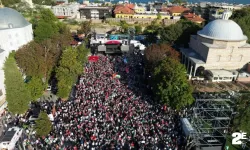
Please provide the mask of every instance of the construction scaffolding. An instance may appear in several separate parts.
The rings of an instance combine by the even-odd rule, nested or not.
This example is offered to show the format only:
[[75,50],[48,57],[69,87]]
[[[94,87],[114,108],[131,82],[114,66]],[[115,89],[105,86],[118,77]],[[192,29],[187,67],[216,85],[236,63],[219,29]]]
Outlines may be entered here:
[[206,94],[196,95],[196,99],[195,104],[193,108],[193,114],[191,117],[190,122],[195,131],[190,135],[193,140],[194,145],[197,147],[214,147],[223,146],[224,143],[226,139],[226,135],[228,132],[229,127],[230,123],[233,113],[234,100],[232,96],[229,95],[231,94],[222,93],[224,94]]

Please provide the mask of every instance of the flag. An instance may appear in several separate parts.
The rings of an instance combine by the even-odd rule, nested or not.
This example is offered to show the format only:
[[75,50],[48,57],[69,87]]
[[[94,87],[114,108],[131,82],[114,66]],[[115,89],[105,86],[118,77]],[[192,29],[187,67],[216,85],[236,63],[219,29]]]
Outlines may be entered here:
[[99,56],[89,56],[88,59],[90,62],[97,62],[99,60]]
[[53,109],[52,112],[53,116],[55,116],[56,110],[55,105],[53,105]]
[[129,73],[129,67],[126,67],[125,69],[126,73]]
[[128,62],[126,58],[123,59],[123,60],[126,65]]

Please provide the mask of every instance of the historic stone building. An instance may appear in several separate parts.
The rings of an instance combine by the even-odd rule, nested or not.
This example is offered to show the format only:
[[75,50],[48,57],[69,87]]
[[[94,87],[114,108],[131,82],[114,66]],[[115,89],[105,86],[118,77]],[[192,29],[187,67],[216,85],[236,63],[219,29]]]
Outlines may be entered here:
[[[197,35],[192,35],[190,39],[189,48],[181,48],[182,59],[182,63],[185,64],[189,75],[192,76],[199,76],[202,70],[209,70],[213,74],[220,74],[219,76],[220,81],[224,79],[223,74],[226,76],[225,80],[233,80],[237,77],[237,72],[245,66],[250,60],[250,46],[247,42],[247,37],[243,34],[242,30],[238,24],[231,20],[228,20],[232,12],[226,11],[223,15],[222,19],[218,19],[213,21],[209,23],[200,31],[198,31]],[[215,80],[218,78],[216,76]]]

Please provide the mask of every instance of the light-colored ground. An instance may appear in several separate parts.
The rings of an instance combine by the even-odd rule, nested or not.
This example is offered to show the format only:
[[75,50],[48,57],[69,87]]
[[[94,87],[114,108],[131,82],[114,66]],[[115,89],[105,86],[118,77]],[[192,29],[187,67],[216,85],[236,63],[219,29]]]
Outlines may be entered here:
[[196,83],[192,83],[195,92],[216,92],[233,91],[250,91],[250,83],[230,82],[222,82],[218,83],[214,82],[202,83],[198,83],[198,82]]

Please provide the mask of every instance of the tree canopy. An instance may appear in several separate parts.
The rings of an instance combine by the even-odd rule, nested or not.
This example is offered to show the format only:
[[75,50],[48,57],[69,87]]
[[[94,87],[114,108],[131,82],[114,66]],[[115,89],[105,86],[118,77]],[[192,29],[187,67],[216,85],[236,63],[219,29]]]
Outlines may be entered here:
[[231,15],[231,19],[232,19],[237,23],[238,23],[241,28],[242,28],[243,32],[248,38],[248,43],[250,43],[250,25],[249,27],[250,21],[250,7],[245,7],[247,8],[242,8],[244,9],[234,11],[232,17]]
[[21,114],[25,113],[28,109],[29,106],[28,106],[31,99],[30,93],[29,92],[25,86],[25,84],[22,75],[17,66],[15,59],[15,54],[16,53],[12,52],[6,60],[4,65],[5,81],[4,81],[6,89],[6,99],[8,103],[8,110],[13,113],[16,114]]
[[178,4],[186,3],[186,0],[171,0],[171,3]]
[[249,126],[250,122],[250,95],[249,93],[245,93],[243,94],[242,94],[239,98],[236,103],[237,106],[236,111],[239,113],[235,116],[234,123],[234,131],[237,130],[241,130],[249,134],[250,134],[250,130]]
[[21,0],[2,0],[2,4],[6,7],[11,7],[11,6],[21,2]]
[[56,70],[56,75],[58,82],[58,91],[57,95],[62,98],[67,98],[69,95],[71,91],[73,85],[76,81],[79,74],[80,75],[83,71],[83,65],[81,61],[79,61],[78,52],[75,48],[69,47],[67,49],[63,51],[61,58],[59,62],[59,65]]
[[186,20],[181,20],[174,24],[173,24],[169,26],[165,27],[162,29],[161,29],[159,33],[160,33],[161,41],[163,43],[168,43],[172,45],[174,45],[174,44],[183,46],[187,47],[190,40],[190,36],[193,34],[197,34],[197,31],[201,29],[202,28],[198,25],[190,21]]
[[178,60],[179,60],[179,53],[169,45],[167,44],[154,44],[150,46],[145,50],[145,57],[146,67],[148,71],[154,70],[152,69],[162,60],[166,57],[170,57],[175,59]]
[[29,82],[28,82],[26,86],[29,91],[31,95],[32,100],[35,101],[42,96],[43,92],[45,88],[45,85],[43,83],[41,78],[34,76],[33,76]]
[[121,32],[124,33],[128,33],[129,24],[125,21],[123,20],[120,21]]
[[76,32],[79,34],[84,34],[86,37],[90,34],[91,30],[91,23],[93,22],[89,21],[83,21],[80,25],[80,29]]
[[34,33],[34,37],[35,41],[40,42],[41,42],[45,40],[51,38],[56,35],[60,33],[58,32],[62,30],[62,27],[64,30],[64,26],[62,26],[63,24],[58,21],[58,20],[50,9],[41,9],[37,15],[33,18],[32,17],[31,21],[33,25]]
[[52,128],[52,124],[46,112],[40,112],[38,119],[34,122],[36,122],[35,128],[36,134],[38,137],[47,136],[50,132]]
[[56,4],[54,0],[33,0],[34,5],[35,4],[42,5],[55,5]]
[[146,36],[146,41],[149,43],[147,44],[156,43],[158,38],[157,37],[161,28],[161,27],[157,22],[157,20],[154,20],[150,25],[146,26],[146,27],[143,32],[143,34],[147,35]]
[[[15,57],[19,67],[20,67],[24,74],[31,77],[31,80],[27,83],[27,87],[31,93],[32,100],[35,100],[40,97],[43,92],[52,73],[58,64],[61,55],[63,50],[68,46],[69,46],[71,41],[73,40],[69,29],[64,23],[58,21],[50,10],[42,9],[38,15],[40,17],[33,19],[34,25],[35,40],[29,43],[18,50]],[[43,28],[46,27],[46,30]]]
[[58,32],[54,25],[44,21],[40,21],[37,25],[34,31],[35,39],[35,41],[40,42],[46,39],[48,39],[57,34]]
[[135,28],[135,34],[137,34],[137,35],[142,33],[142,26],[138,25],[136,25]]
[[192,91],[193,91],[191,86],[187,80],[185,72],[186,72],[185,67],[181,64],[180,64],[178,60],[172,58],[166,57],[155,67],[152,78],[153,82],[152,87],[153,85],[153,91],[156,97],[156,99],[160,101],[161,103],[169,106],[176,109],[180,109],[188,105],[192,104],[194,100],[192,95]]

